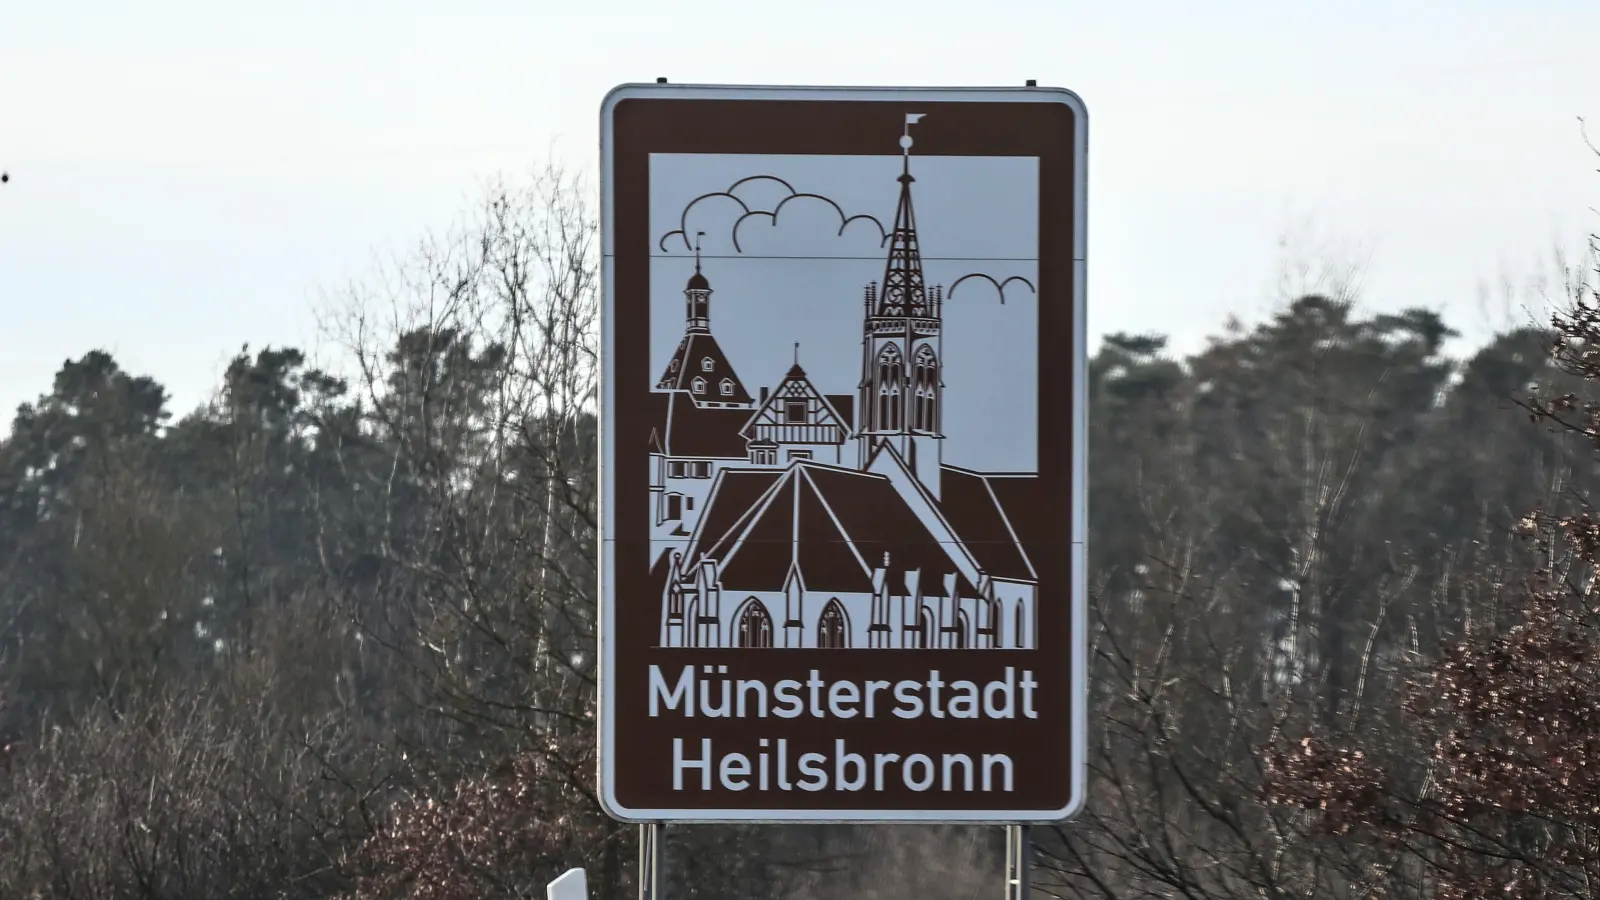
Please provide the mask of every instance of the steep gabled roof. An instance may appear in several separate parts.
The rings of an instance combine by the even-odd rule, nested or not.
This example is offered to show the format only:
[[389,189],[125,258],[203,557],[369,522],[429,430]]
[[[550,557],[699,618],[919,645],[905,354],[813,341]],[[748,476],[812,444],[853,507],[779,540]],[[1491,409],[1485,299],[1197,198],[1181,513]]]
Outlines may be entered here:
[[945,516],[984,571],[991,576],[1011,580],[1032,580],[1037,577],[1017,534],[994,486],[996,482],[1005,482],[1005,489],[1014,504],[1021,503],[1036,486],[1036,477],[1031,475],[987,475],[945,465],[941,471],[940,505]]
[[[726,471],[708,502],[702,526],[691,543],[689,558],[696,565],[701,557],[719,559],[722,587],[737,591],[781,591],[792,568],[798,570],[807,591],[866,593],[872,591],[872,572],[889,554],[890,590],[904,594],[904,572],[920,569],[922,593],[928,596],[943,596],[945,575],[960,571],[945,549],[919,520],[889,480],[883,476],[802,461],[779,473]],[[762,475],[770,479],[753,504],[741,503],[760,488]],[[971,597],[976,588],[958,578],[958,590]]]
[[[703,378],[707,386],[704,393],[696,395],[701,400],[711,402],[748,404],[752,399],[713,335],[708,332],[691,332],[686,334],[676,349],[656,386],[656,390],[674,390],[691,392],[695,378]],[[721,394],[720,386],[725,379],[732,382],[732,394]]]
[[785,377],[755,409],[743,427],[742,434],[749,439],[764,415],[770,411],[777,412],[780,403],[800,397],[817,400],[822,404],[825,414],[841,428],[846,439],[853,433],[854,424],[850,417],[851,407],[847,405],[843,410],[835,404],[836,396],[823,395],[809,379],[803,369],[796,362],[787,373]]
[[655,401],[659,418],[652,434],[652,450],[658,442],[661,452],[670,457],[690,457],[731,459],[748,457],[747,446],[739,431],[750,414],[749,407],[718,408],[698,405],[684,392],[673,391],[665,393],[657,392],[652,395],[663,399]]
[[1039,480],[1036,474],[989,474],[983,476],[996,502],[1024,548],[1042,548],[1052,541],[1063,542],[1070,540],[1069,536],[1049,533],[1041,529],[1041,523],[1051,518],[1037,515]]
[[856,425],[854,418],[855,395],[851,394],[827,394],[825,399],[839,415],[844,425],[851,433],[855,432]]
[[691,553],[695,547],[722,547],[723,543],[749,513],[754,510],[761,499],[782,477],[783,471],[775,469],[723,469],[718,474],[699,520],[691,545]]

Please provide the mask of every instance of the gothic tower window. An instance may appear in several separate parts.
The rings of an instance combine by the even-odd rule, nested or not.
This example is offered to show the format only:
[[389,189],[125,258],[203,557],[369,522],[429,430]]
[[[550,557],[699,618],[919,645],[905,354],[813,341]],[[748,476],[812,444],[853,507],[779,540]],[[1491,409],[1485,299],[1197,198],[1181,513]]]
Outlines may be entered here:
[[772,619],[760,601],[751,596],[740,612],[737,621],[736,646],[743,648],[771,648],[773,644],[773,632]]
[[904,362],[898,347],[888,343],[879,354],[877,378],[878,392],[877,431],[894,431],[902,428],[902,399],[901,388],[904,381]]
[[915,353],[913,384],[915,408],[913,412],[912,428],[928,432],[937,432],[937,397],[939,382],[937,358],[930,345],[924,344]]

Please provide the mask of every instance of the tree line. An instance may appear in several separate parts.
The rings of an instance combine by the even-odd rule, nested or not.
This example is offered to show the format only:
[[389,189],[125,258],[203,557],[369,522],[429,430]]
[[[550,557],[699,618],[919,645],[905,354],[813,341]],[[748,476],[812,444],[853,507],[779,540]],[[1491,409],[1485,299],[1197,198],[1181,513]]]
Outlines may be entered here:
[[[602,814],[594,786],[597,229],[583,183],[552,169],[529,181],[495,186],[461,225],[327,307],[324,327],[350,365],[336,375],[288,346],[241,350],[204,407],[175,417],[163,386],[97,350],[64,364],[47,392],[19,409],[0,448],[0,898],[446,900],[535,897],[564,868],[583,864],[602,899],[633,891],[635,833]],[[1341,295],[1300,295],[1254,326],[1233,323],[1184,359],[1158,334],[1110,335],[1091,358],[1091,532],[1091,802],[1078,822],[1038,829],[1037,889],[1070,898],[1590,897],[1600,895],[1600,699],[1591,671],[1600,526],[1586,502],[1600,477],[1600,306],[1590,261],[1573,269],[1555,321],[1506,331],[1463,359],[1445,353],[1452,327],[1426,308],[1373,314]],[[998,888],[1001,841],[996,828],[703,827],[670,829],[668,891],[696,899],[780,896],[968,897]]]

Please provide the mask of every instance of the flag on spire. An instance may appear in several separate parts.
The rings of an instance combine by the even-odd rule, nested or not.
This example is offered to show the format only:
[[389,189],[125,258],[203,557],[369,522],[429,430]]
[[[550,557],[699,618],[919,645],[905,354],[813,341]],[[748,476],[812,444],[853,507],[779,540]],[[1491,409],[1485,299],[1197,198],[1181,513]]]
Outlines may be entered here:
[[909,132],[910,126],[919,122],[926,115],[921,113],[907,113],[905,116],[905,124],[902,137],[900,141],[904,154],[909,156],[909,152],[913,142]]

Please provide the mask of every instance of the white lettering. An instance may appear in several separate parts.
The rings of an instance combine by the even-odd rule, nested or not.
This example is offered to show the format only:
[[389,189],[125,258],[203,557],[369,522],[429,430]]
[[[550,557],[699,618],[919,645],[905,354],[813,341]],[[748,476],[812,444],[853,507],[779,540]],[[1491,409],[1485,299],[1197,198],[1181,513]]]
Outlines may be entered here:
[[693,717],[694,670],[692,666],[685,666],[675,686],[670,691],[658,665],[652,664],[650,668],[649,681],[650,686],[649,715],[653,717],[659,717],[658,701],[663,702],[667,709],[676,710],[681,702],[685,708],[685,715]]
[[742,718],[747,716],[746,698],[751,691],[755,692],[757,703],[757,717],[766,717],[768,708],[767,686],[763,681],[752,679],[740,679],[737,683],[737,716]]
[[875,696],[880,691],[890,689],[891,683],[887,681],[880,681],[876,680],[867,682],[866,689],[866,706],[865,717],[870,718],[875,717]]
[[944,754],[942,760],[942,789],[947,792],[953,790],[952,781],[952,771],[958,763],[963,771],[962,791],[972,792],[974,775],[972,759],[964,754]]
[[[902,765],[902,776],[907,787],[914,791],[925,791],[931,787],[935,778],[935,771],[931,758],[921,753],[916,753],[907,757]],[[912,771],[914,765],[920,767],[924,773],[922,777],[915,776]]]
[[798,784],[801,789],[809,791],[818,791],[826,788],[828,783],[827,771],[821,767],[827,760],[823,754],[815,753],[805,753],[799,759],[799,769],[805,777]]
[[976,684],[970,681],[958,680],[949,684],[955,695],[951,699],[949,705],[950,713],[953,718],[975,719],[980,717],[979,689]]
[[894,710],[895,715],[904,719],[910,719],[920,717],[923,712],[923,704],[918,692],[921,686],[918,682],[910,681],[900,681],[895,686],[894,692],[896,699],[900,705]]
[[774,693],[777,703],[773,711],[775,715],[785,718],[796,718],[802,714],[804,707],[804,703],[797,693],[802,686],[800,682],[793,680],[782,680],[777,683]]
[[900,759],[900,755],[893,753],[876,753],[874,757],[875,767],[874,790],[880,791],[884,790],[884,770],[887,765]]
[[810,677],[805,684],[810,690],[810,709],[813,716],[820,718],[824,716],[820,696],[820,692],[825,683],[820,677],[818,670],[813,669],[810,673]]
[[711,773],[712,743],[710,739],[702,739],[701,745],[703,757],[698,760],[684,760],[683,749],[684,742],[682,738],[673,738],[674,756],[673,788],[678,791],[683,790],[683,774],[686,769],[699,769],[701,773],[701,790],[711,790]]
[[722,786],[730,791],[741,791],[746,789],[750,786],[747,777],[751,772],[750,760],[742,753],[730,753],[721,760],[719,774]]
[[[859,754],[846,752],[844,739],[836,739],[835,782],[837,789],[844,791],[859,791],[865,787],[868,776],[866,760]],[[846,774],[847,766],[855,766],[856,777],[848,778]]]
[[[998,719],[1009,719],[1014,717],[1014,667],[1006,667],[1004,681],[989,682],[984,689],[984,712],[988,717]],[[1004,701],[1003,706],[996,702],[996,695],[1003,695]]]
[[758,678],[732,678],[726,665],[686,666],[670,676],[658,665],[649,665],[648,712],[652,718],[678,713],[685,717],[756,719],[768,717],[834,719],[875,718],[887,711],[901,719],[1007,719],[1040,717],[1040,684],[1031,670],[1006,667],[1002,678],[986,681],[944,680],[939,669],[929,670],[925,680],[829,680],[814,668],[804,680],[787,679],[771,682]]
[[[712,706],[710,702],[712,693],[711,683],[707,680],[700,681],[700,709],[703,715],[712,718],[729,717],[731,712],[730,682],[725,676],[719,679],[721,690],[721,701],[719,706]],[[711,667],[707,666],[704,674],[711,675]],[[725,674],[727,668],[723,666],[719,669]]]
[[982,790],[986,792],[992,790],[992,776],[996,765],[1003,767],[1004,783],[1003,791],[1010,793],[1013,789],[1013,771],[1011,758],[1004,754],[983,754],[982,759],[983,772],[982,779]]
[[837,718],[854,718],[857,714],[857,710],[850,707],[860,700],[859,691],[855,683],[847,681],[838,681],[831,685],[828,694],[829,711]]

